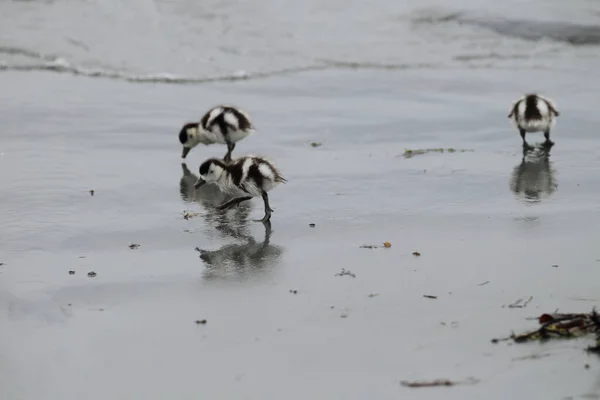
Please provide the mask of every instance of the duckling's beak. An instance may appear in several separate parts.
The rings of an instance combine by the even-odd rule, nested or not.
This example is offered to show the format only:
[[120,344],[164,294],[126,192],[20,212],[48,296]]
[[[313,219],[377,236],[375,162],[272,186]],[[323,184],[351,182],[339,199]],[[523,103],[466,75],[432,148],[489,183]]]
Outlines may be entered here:
[[207,182],[201,178],[200,177],[194,185],[194,189],[198,189],[199,188]]
[[186,158],[187,154],[190,152],[191,148],[187,147],[183,147],[182,154],[182,158]]

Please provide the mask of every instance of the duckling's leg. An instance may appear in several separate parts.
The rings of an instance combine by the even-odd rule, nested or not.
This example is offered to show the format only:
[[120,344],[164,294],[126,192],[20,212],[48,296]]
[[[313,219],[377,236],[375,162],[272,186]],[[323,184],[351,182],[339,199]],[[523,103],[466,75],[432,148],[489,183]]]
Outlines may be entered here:
[[265,210],[265,216],[260,220],[256,220],[256,222],[264,222],[262,223],[269,221],[271,217],[271,213],[274,211],[270,208],[269,202],[268,195],[266,191],[262,191],[262,197],[264,202]]
[[550,131],[548,130],[549,131],[545,131],[544,134],[546,141],[545,140],[545,145],[550,146],[554,145],[554,142],[550,140]]
[[522,138],[523,142],[523,148],[529,150],[534,148],[528,144],[525,138],[526,134],[526,132],[525,130],[520,128],[520,134]]
[[228,141],[226,142],[228,150],[228,151],[225,156],[224,159],[225,162],[228,162],[232,160],[232,151],[233,151],[235,147],[235,143]]
[[268,246],[269,244],[272,231],[272,228],[271,223],[268,219],[267,221],[264,221],[263,224],[265,228],[265,236],[262,246],[263,244],[263,248]]
[[252,197],[250,196],[242,196],[244,197],[235,198],[217,207],[217,209],[222,210],[224,210],[231,207],[231,206],[236,205],[244,201],[246,201],[252,199]]

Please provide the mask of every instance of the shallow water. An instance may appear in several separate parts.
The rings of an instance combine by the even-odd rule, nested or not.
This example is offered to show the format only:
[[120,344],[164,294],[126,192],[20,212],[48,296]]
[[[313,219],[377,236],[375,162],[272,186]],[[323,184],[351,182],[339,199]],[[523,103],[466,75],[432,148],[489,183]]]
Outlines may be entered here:
[[[116,79],[100,79],[50,71],[18,71],[6,67],[0,75],[0,205],[0,382],[1,399],[210,398],[499,398],[577,398],[600,395],[599,361],[583,351],[589,340],[527,345],[490,344],[490,339],[535,327],[527,318],[555,310],[588,312],[598,301],[598,170],[600,163],[595,95],[598,91],[596,48],[549,40],[534,42],[504,36],[491,29],[432,18],[451,14],[432,3],[428,11],[399,5],[398,12],[399,52],[380,39],[398,32],[375,31],[367,22],[392,13],[356,4],[346,7],[308,3],[287,8],[267,3],[286,29],[307,36],[291,49],[264,12],[245,22],[277,42],[263,45],[291,56],[225,56],[210,35],[205,53],[217,57],[211,67],[195,69],[167,57],[169,44],[178,58],[184,45],[165,33],[151,51],[131,43],[152,41],[134,21],[127,37],[117,29],[105,38],[100,27],[107,19],[146,16],[151,4],[157,5],[155,25],[176,36],[179,15],[163,14],[161,6],[188,12],[182,3],[110,3],[115,9],[93,17],[96,2],[3,2],[0,42],[3,46],[47,54],[61,53],[73,66],[119,72]],[[176,134],[180,125],[222,101],[247,108],[259,130],[237,146],[234,155],[261,154],[273,160],[289,182],[272,191],[272,231],[250,220],[263,216],[259,199],[220,215],[210,207],[223,199],[210,185],[197,192],[190,188],[201,160],[226,153],[222,146],[197,147],[182,165]],[[541,90],[556,101],[561,114],[552,136],[556,143],[546,158],[540,151],[523,159],[518,133],[506,118],[511,102],[524,91]],[[312,64],[322,54],[359,65],[328,65],[314,70],[255,79],[197,84],[133,83],[120,78],[165,72],[200,79],[241,69],[255,73]],[[68,52],[58,32],[49,35],[52,15],[62,21],[69,7],[91,7],[89,15],[56,28],[95,38],[89,52]],[[567,9],[552,1],[538,21],[593,24],[592,3],[586,1]],[[438,389],[409,389],[399,385],[400,380],[461,379],[478,378],[477,384]],[[473,151],[404,156],[405,149],[450,148]],[[259,50],[252,35],[241,35],[238,24],[230,24],[236,42]],[[469,21],[485,21],[474,5],[457,3],[456,10],[469,12]],[[518,20],[509,7],[491,6],[486,13]],[[454,59],[479,54],[497,54],[478,64]],[[504,307],[528,295],[534,298],[525,309]],[[360,245],[392,242],[392,248],[363,249]],[[109,40],[122,37],[115,51],[102,50]],[[440,40],[425,48],[414,40],[428,41],[427,33]],[[539,133],[528,138],[533,144],[544,139]],[[183,211],[201,213],[185,221]],[[335,276],[345,268],[357,276]],[[313,29],[314,25],[333,31],[328,35]],[[430,64],[429,56],[445,60]]]

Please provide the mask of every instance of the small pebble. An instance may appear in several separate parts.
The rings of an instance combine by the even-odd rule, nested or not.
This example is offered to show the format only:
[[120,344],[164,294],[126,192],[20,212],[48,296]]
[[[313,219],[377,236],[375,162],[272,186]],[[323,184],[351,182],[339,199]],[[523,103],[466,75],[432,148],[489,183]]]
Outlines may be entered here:
[[412,255],[417,257],[422,255],[421,254],[421,253],[417,251],[416,251],[412,253]]
[[68,275],[74,275],[75,273],[75,271],[71,270],[67,272],[70,274]]
[[96,277],[97,274],[95,273],[97,272],[91,271],[87,273],[88,277]]
[[383,244],[385,248],[389,248],[391,247],[391,243],[389,242],[384,242]]
[[314,223],[310,223],[309,226],[309,227],[314,228],[315,226],[315,224]]
[[133,243],[129,245],[129,248],[132,249],[136,249],[140,247],[140,245],[139,244],[135,244]]
[[95,191],[94,190],[90,190],[89,192],[91,196],[94,196]]
[[207,322],[207,320],[205,319],[201,320],[196,320],[195,323],[198,324],[206,324]]

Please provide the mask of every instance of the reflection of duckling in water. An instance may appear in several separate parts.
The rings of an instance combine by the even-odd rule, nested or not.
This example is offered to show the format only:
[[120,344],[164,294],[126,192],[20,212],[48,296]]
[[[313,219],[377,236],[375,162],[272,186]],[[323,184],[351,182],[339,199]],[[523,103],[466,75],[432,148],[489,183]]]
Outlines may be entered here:
[[555,177],[555,171],[552,167],[549,159],[551,146],[543,145],[530,152],[524,151],[523,157],[521,163],[514,168],[510,183],[510,188],[517,196],[524,197],[526,200],[536,202],[541,201],[541,196],[545,194],[549,196],[554,193],[557,187],[557,183]]
[[282,247],[270,244],[270,240],[272,231],[270,222],[265,222],[265,236],[263,242],[256,242],[252,236],[245,232],[246,227],[236,230],[232,228],[230,234],[245,241],[245,243],[224,245],[218,250],[210,250],[196,249],[200,254],[200,258],[205,264],[207,269],[204,275],[204,279],[215,279],[231,277],[240,278],[248,277],[265,272],[278,261],[283,251]]
[[213,207],[218,204],[226,198],[230,197],[215,185],[207,185],[204,187],[197,189],[193,187],[199,177],[191,172],[185,163],[182,163],[183,176],[181,177],[180,184],[180,194],[182,199],[186,202],[192,202],[197,201],[205,207]]

